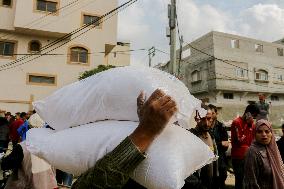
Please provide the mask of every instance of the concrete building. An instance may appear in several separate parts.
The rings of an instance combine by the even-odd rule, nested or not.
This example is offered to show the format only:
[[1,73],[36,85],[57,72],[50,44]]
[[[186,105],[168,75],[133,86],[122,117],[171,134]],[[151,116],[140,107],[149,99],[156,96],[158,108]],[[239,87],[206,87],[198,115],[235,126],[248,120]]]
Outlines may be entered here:
[[[245,107],[250,103],[258,101],[258,93],[264,93],[267,97],[267,102],[271,104],[271,109],[270,118],[275,125],[280,125],[284,120],[284,58],[283,53],[284,45],[280,43],[275,43],[267,42],[245,37],[234,35],[213,31],[192,42],[183,48],[183,52],[189,56],[182,58],[181,69],[182,80],[187,86],[193,95],[207,103],[211,103],[217,105],[220,109],[220,118],[224,121],[229,121],[238,115],[242,115]],[[162,68],[167,70],[167,64]]]
[[[77,80],[80,73],[94,68],[101,64],[108,65],[121,66],[130,65],[130,60],[129,53],[117,53],[117,51],[128,51],[130,47],[129,43],[122,43],[117,41],[117,15],[99,22],[93,22],[106,13],[118,6],[117,0],[82,0],[78,1],[62,0],[0,0],[0,92],[0,109],[13,112],[30,110],[32,101],[44,98],[57,89],[67,84],[69,84]],[[79,28],[83,28],[87,23],[94,23],[77,33],[69,34]],[[42,55],[47,53],[52,55]],[[90,30],[83,34],[86,30]]]

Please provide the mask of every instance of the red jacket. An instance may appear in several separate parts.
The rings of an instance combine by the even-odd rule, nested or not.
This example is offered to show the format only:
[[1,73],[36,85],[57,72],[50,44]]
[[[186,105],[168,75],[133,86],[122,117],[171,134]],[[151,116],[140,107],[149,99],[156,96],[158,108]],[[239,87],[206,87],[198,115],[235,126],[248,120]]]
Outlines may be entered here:
[[11,142],[19,142],[20,138],[19,133],[18,135],[17,129],[25,122],[21,119],[19,119],[15,120],[15,121],[11,123],[9,127],[10,131],[9,135],[11,140],[13,141]]
[[231,155],[232,159],[244,159],[245,157],[245,155],[252,142],[254,138],[253,134],[255,129],[255,126],[253,122],[251,126],[250,126],[244,121],[243,121],[242,117],[238,117],[232,122],[231,129],[231,145],[232,143]]

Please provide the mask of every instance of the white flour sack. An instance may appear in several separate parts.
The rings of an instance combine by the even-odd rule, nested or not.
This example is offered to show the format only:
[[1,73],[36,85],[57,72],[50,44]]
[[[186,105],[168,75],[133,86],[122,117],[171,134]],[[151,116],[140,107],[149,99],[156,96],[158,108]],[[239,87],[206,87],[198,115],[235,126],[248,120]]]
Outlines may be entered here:
[[[75,175],[79,175],[95,165],[96,161],[103,157],[107,153],[111,151],[137,127],[138,122],[122,121],[102,121],[100,122],[92,123],[52,133],[48,129],[40,128],[32,129],[28,131],[26,144],[29,151],[50,163],[52,166]],[[197,137],[181,127],[173,125],[169,125],[165,129],[154,141],[147,151],[147,158],[140,163],[133,173],[131,177],[137,182],[149,189],[180,189],[184,184],[184,179],[204,165],[213,161],[214,155],[207,145]]]
[[119,120],[138,121],[136,100],[142,89],[148,97],[158,88],[162,89],[164,92],[174,98],[177,103],[179,111],[175,118],[179,120],[183,127],[188,128],[187,124],[194,110],[200,108],[201,102],[189,93],[188,89],[181,81],[170,75],[157,69],[144,67],[127,66],[129,67],[115,68],[102,72],[78,82],[65,86],[43,100],[37,101],[33,104],[35,109],[43,120],[56,130],[60,130],[92,122],[103,120]]

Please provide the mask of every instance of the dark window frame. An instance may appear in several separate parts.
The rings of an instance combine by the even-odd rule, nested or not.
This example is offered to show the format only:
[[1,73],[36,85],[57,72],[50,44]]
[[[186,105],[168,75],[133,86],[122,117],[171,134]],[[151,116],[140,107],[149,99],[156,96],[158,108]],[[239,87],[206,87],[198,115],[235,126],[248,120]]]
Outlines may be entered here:
[[[41,50],[41,46],[42,46],[40,42],[36,40],[31,41],[29,42],[28,51],[31,52],[40,52]],[[39,48],[33,49],[35,44],[39,46],[37,47]]]
[[[1,6],[8,7],[12,7],[13,1],[14,0],[0,0],[1,2]],[[5,4],[6,3],[8,4]]]
[[284,52],[283,48],[277,48],[277,52],[278,56],[284,56]]
[[232,93],[223,93],[223,98],[226,99],[234,99],[234,94]]
[[[7,41],[3,40],[5,41],[0,41],[0,53],[0,57],[9,57],[11,58],[15,56],[16,44],[16,42]],[[11,45],[12,43],[12,47],[13,48],[9,47],[6,46],[10,44]],[[9,51],[13,50],[11,51],[13,52],[7,52],[7,47],[8,49],[8,51],[11,50]],[[1,45],[1,44],[3,44],[3,48]]]
[[240,47],[240,40],[238,39],[231,39],[231,48],[234,49],[239,49]]
[[[88,64],[89,62],[89,53],[88,49],[84,48],[85,47],[76,46],[75,47],[71,47],[70,50],[70,57],[69,59],[70,63],[84,64]],[[83,59],[82,56],[85,56]],[[75,59],[77,60],[74,60]],[[84,61],[81,61],[82,60]]]
[[57,84],[57,79],[55,75],[38,74],[28,73],[27,76],[27,84],[34,85],[39,85],[56,86]]
[[271,97],[270,95],[271,101],[279,101],[279,96],[275,95],[271,95]]
[[[98,16],[84,14],[83,17],[83,24],[85,25],[89,24],[91,25],[95,25],[97,27],[101,26],[100,25],[100,20],[99,22],[100,17]],[[87,19],[88,17],[89,21]],[[91,23],[93,24],[90,24]]]
[[[56,1],[42,0],[36,0],[36,10],[39,11],[53,13],[57,13],[58,9],[58,3],[60,3]],[[53,7],[50,6],[53,5]]]

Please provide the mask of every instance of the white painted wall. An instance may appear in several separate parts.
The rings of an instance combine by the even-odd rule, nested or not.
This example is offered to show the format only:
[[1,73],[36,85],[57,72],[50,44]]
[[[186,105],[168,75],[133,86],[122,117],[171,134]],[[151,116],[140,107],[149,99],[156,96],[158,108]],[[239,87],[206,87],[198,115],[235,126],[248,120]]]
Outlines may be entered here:
[[[35,100],[42,99],[58,89],[77,80],[78,76],[84,71],[92,69],[101,64],[106,64],[106,59],[105,54],[100,52],[105,52],[105,44],[117,45],[117,16],[115,16],[103,23],[100,29],[95,28],[50,53],[62,54],[57,56],[43,56],[28,63],[24,61],[20,61],[20,67],[18,62],[17,67],[6,70],[0,67],[0,86],[1,90],[0,97],[0,109],[4,109],[12,112],[23,111],[27,111],[29,107],[27,104],[3,103],[3,101],[29,101],[32,94]],[[7,19],[0,19],[0,29],[9,29],[10,31],[0,31],[0,36],[8,36],[2,39],[12,40],[17,42],[16,54],[24,54],[28,53],[28,43],[33,40],[38,40],[44,46],[57,39],[51,32],[46,36],[42,36],[46,31],[58,33],[67,33],[79,27],[81,23],[81,12],[87,12],[93,14],[103,14],[111,10],[117,6],[117,0],[110,0],[106,1],[102,0],[82,0],[72,8],[66,10],[62,9],[58,16],[48,16],[39,23],[32,26],[33,30],[26,30],[27,24],[44,15],[44,14],[33,11],[33,4],[34,0],[13,0],[14,4],[12,8],[6,8],[0,7],[0,18],[7,17]],[[82,65],[68,64],[68,48],[74,45],[80,45],[88,48],[90,53],[89,57],[90,61],[90,65]],[[27,73],[33,73],[53,75],[57,75],[57,86],[35,85],[31,85],[26,83]],[[108,64],[123,66],[130,64],[130,55],[121,57],[120,55],[115,58],[109,59]],[[15,59],[9,59],[0,57],[0,66],[15,61]],[[129,46],[127,47],[116,46],[114,50],[129,50]],[[66,0],[60,0],[60,7],[64,6],[71,1]],[[21,28],[21,32],[13,31],[13,26]],[[16,59],[22,58],[22,55],[17,55]],[[15,15],[15,21],[13,22],[13,15]],[[30,60],[31,58],[25,59]]]

